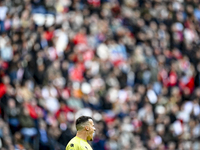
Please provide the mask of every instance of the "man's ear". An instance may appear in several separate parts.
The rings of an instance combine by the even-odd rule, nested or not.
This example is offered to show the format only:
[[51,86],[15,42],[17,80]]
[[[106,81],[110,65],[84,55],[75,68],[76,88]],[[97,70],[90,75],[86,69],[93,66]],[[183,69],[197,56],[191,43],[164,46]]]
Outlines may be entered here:
[[85,126],[85,130],[88,131],[89,129],[89,127],[87,126]]

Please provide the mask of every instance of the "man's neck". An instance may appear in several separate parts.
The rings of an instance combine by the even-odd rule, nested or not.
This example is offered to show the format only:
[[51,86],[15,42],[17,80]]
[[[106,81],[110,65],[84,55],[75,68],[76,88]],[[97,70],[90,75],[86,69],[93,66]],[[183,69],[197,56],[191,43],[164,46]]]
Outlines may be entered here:
[[87,137],[85,133],[83,132],[79,132],[81,131],[77,132],[76,136],[86,141],[87,141]]

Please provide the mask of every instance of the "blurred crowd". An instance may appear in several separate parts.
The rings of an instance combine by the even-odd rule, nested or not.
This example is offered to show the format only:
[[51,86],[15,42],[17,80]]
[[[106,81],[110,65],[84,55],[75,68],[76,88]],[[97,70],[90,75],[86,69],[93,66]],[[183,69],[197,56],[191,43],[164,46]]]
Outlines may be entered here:
[[0,0],[0,135],[0,150],[64,150],[67,143],[76,133],[74,122],[79,115],[86,115],[94,117],[96,129],[95,140],[91,143],[94,150],[200,150],[200,29],[200,0],[195,0]]

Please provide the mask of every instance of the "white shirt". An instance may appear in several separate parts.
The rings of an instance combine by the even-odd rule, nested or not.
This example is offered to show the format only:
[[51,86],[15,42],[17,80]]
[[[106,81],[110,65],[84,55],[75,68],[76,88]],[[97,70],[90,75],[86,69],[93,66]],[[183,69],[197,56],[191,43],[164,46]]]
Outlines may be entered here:
[[5,6],[0,6],[0,19],[1,21],[5,20],[6,14],[8,10],[9,9]]

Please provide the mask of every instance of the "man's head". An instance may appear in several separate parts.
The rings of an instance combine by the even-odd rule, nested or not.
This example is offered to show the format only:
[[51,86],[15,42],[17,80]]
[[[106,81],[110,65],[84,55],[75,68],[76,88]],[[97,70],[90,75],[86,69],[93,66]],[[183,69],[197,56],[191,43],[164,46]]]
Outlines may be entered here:
[[90,117],[86,116],[83,116],[79,117],[76,121],[76,126],[77,132],[81,132],[85,134],[83,135],[85,135],[87,140],[91,141],[93,140],[93,136],[95,131],[96,130],[94,126],[93,119]]

